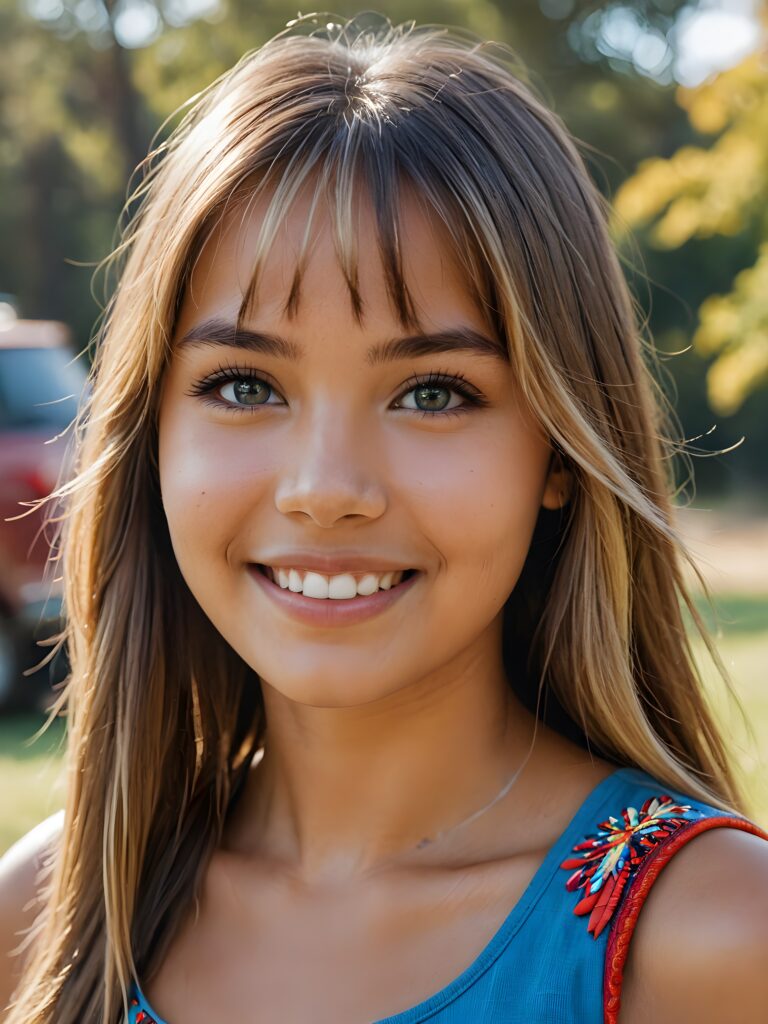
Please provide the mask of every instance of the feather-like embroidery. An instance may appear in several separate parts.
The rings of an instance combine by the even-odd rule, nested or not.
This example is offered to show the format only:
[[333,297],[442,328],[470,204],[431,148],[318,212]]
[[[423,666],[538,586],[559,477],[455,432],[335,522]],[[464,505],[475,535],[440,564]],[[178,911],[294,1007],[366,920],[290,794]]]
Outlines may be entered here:
[[[649,852],[681,827],[687,821],[692,809],[689,805],[678,804],[668,795],[649,797],[639,810],[631,806],[622,810],[619,818],[611,816],[597,826],[597,833],[589,836],[574,846],[572,852],[579,855],[569,857],[561,863],[561,868],[573,871],[564,885],[569,892],[582,890],[582,896],[572,911],[577,915],[589,915],[588,932],[597,938],[613,918],[628,884]],[[697,810],[694,813],[698,818],[703,813]]]

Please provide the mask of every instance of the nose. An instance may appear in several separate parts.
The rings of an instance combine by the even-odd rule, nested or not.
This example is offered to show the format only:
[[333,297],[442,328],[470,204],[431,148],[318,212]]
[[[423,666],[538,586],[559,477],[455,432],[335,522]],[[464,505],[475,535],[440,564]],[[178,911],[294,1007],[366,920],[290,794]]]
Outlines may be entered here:
[[382,515],[386,507],[386,494],[381,475],[382,463],[367,432],[352,424],[347,416],[337,415],[338,409],[325,415],[315,416],[305,432],[297,432],[291,452],[286,452],[286,463],[279,477],[275,494],[275,506],[283,515],[303,515],[320,527],[329,529],[341,520],[362,519],[375,519]]

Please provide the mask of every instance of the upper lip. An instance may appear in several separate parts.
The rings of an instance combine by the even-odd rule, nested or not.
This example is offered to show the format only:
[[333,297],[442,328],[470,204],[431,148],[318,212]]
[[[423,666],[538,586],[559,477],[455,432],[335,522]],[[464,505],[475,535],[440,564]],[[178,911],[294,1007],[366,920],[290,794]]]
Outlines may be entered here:
[[317,572],[328,575],[348,573],[403,571],[414,568],[412,563],[360,553],[340,553],[326,554],[298,551],[291,553],[277,554],[265,557],[256,563],[274,568],[278,567]]

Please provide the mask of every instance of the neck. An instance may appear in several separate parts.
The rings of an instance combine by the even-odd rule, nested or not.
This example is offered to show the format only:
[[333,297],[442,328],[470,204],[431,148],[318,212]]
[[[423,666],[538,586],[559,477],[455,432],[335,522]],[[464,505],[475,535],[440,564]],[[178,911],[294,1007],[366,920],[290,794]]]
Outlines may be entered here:
[[530,752],[536,719],[513,696],[500,663],[469,653],[435,676],[371,704],[345,708],[320,708],[297,704],[282,697],[277,690],[263,682],[268,727],[264,756],[254,769],[229,829],[228,846],[275,861],[306,881],[337,880],[373,872],[469,817],[493,799]]

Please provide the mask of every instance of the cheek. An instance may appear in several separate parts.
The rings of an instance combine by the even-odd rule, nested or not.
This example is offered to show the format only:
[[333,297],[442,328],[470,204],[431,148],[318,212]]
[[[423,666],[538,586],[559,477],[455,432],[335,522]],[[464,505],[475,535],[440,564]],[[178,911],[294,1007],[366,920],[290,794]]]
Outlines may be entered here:
[[267,493],[267,482],[275,471],[274,460],[267,447],[246,444],[247,431],[238,432],[231,429],[212,429],[209,423],[203,432],[170,416],[160,421],[158,457],[162,500],[175,553],[183,574],[189,583],[204,571],[209,578],[218,563],[223,570],[229,543]]
[[459,439],[455,436],[442,446],[433,442],[420,454],[411,444],[398,455],[398,482],[414,515],[451,570],[457,570],[454,579],[482,576],[495,578],[502,589],[513,586],[524,562],[539,511],[543,491],[548,455],[548,447],[517,425],[488,423],[488,429]]

